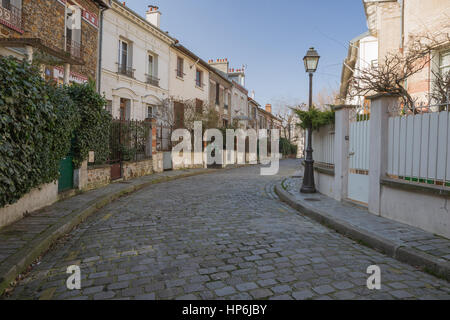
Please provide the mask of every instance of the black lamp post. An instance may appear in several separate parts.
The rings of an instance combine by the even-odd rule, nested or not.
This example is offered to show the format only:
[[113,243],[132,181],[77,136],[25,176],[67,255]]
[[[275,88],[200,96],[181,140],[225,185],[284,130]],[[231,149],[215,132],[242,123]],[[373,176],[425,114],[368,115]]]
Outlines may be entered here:
[[[302,193],[310,194],[311,193],[316,193],[315,183],[314,178],[314,165],[312,143],[312,123],[310,123],[308,130],[308,137],[305,163],[305,167],[303,183],[302,187],[300,191]],[[304,58],[305,69],[308,74],[309,72],[309,111],[312,107],[312,85],[313,73],[317,70],[318,64],[320,57],[318,53],[314,48],[310,48]]]

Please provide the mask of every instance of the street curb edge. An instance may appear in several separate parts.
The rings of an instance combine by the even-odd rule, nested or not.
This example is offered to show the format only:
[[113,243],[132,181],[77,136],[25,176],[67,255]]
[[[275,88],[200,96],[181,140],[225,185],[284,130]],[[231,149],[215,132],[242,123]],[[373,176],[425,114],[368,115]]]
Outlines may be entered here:
[[399,261],[406,263],[414,267],[418,267],[431,274],[442,278],[450,282],[450,263],[426,253],[422,252],[410,247],[400,246],[394,243],[390,240],[379,236],[371,232],[356,227],[342,220],[335,218],[328,214],[295,199],[278,183],[275,187],[275,193],[279,196],[280,200],[284,202],[296,210],[308,217],[328,227],[349,238],[369,247],[380,251],[390,257],[394,258]]

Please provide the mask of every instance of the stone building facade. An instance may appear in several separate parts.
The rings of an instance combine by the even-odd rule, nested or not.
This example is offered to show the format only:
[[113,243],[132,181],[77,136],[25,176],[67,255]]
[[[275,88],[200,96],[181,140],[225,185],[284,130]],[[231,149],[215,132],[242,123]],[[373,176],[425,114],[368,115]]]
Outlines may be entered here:
[[206,62],[191,51],[178,42],[170,47],[169,93],[171,102],[170,106],[172,113],[175,128],[180,128],[185,126],[186,119],[188,116],[188,104],[195,107],[196,110],[204,110],[209,107],[210,73],[210,67]]
[[90,79],[97,80],[98,45],[101,11],[109,6],[109,1],[97,0],[5,0],[0,3],[0,55],[10,55],[20,58],[26,57],[30,60],[37,60],[42,66],[46,78],[53,78],[58,82],[82,82]]
[[166,107],[164,101],[169,99],[169,55],[170,46],[174,44],[176,40],[169,36],[153,23],[159,23],[159,20],[152,17],[161,15],[157,7],[149,7],[145,19],[120,2],[114,0],[111,4],[111,8],[104,13],[102,37],[102,57],[100,91],[108,101],[108,108],[114,118],[119,118],[123,120],[144,120],[150,118],[157,118],[166,113],[161,108]]
[[231,93],[232,83],[228,80],[226,71],[228,68],[228,59],[217,59],[216,61],[210,60],[208,62],[211,67],[210,74],[210,79],[209,102],[210,106],[215,106],[216,110],[219,112],[221,121],[220,125],[224,127],[228,127],[232,123],[231,112]]

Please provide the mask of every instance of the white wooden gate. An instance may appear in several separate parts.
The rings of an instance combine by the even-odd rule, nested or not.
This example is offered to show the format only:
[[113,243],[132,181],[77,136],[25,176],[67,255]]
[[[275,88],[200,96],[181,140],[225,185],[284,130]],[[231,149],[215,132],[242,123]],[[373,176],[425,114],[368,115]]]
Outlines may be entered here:
[[348,199],[354,202],[367,206],[369,197],[369,163],[370,125],[369,114],[364,114],[361,109],[356,108],[350,111],[349,144],[349,163],[348,186]]

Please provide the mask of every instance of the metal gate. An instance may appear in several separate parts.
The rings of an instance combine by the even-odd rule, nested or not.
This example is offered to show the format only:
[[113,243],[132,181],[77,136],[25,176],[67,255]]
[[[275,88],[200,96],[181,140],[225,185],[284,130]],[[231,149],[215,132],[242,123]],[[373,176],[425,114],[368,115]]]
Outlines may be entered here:
[[109,163],[111,167],[110,172],[111,180],[113,181],[122,178],[122,127],[120,119],[119,121],[113,121],[111,126],[110,141],[110,150]]
[[359,204],[366,206],[368,205],[369,193],[369,162],[370,156],[369,152],[370,138],[370,114],[366,113],[364,109],[355,108],[350,111],[349,140],[349,162],[348,185],[348,199]]
[[68,156],[60,161],[60,176],[58,182],[58,192],[60,193],[68,190],[73,189],[73,158],[70,154]]

